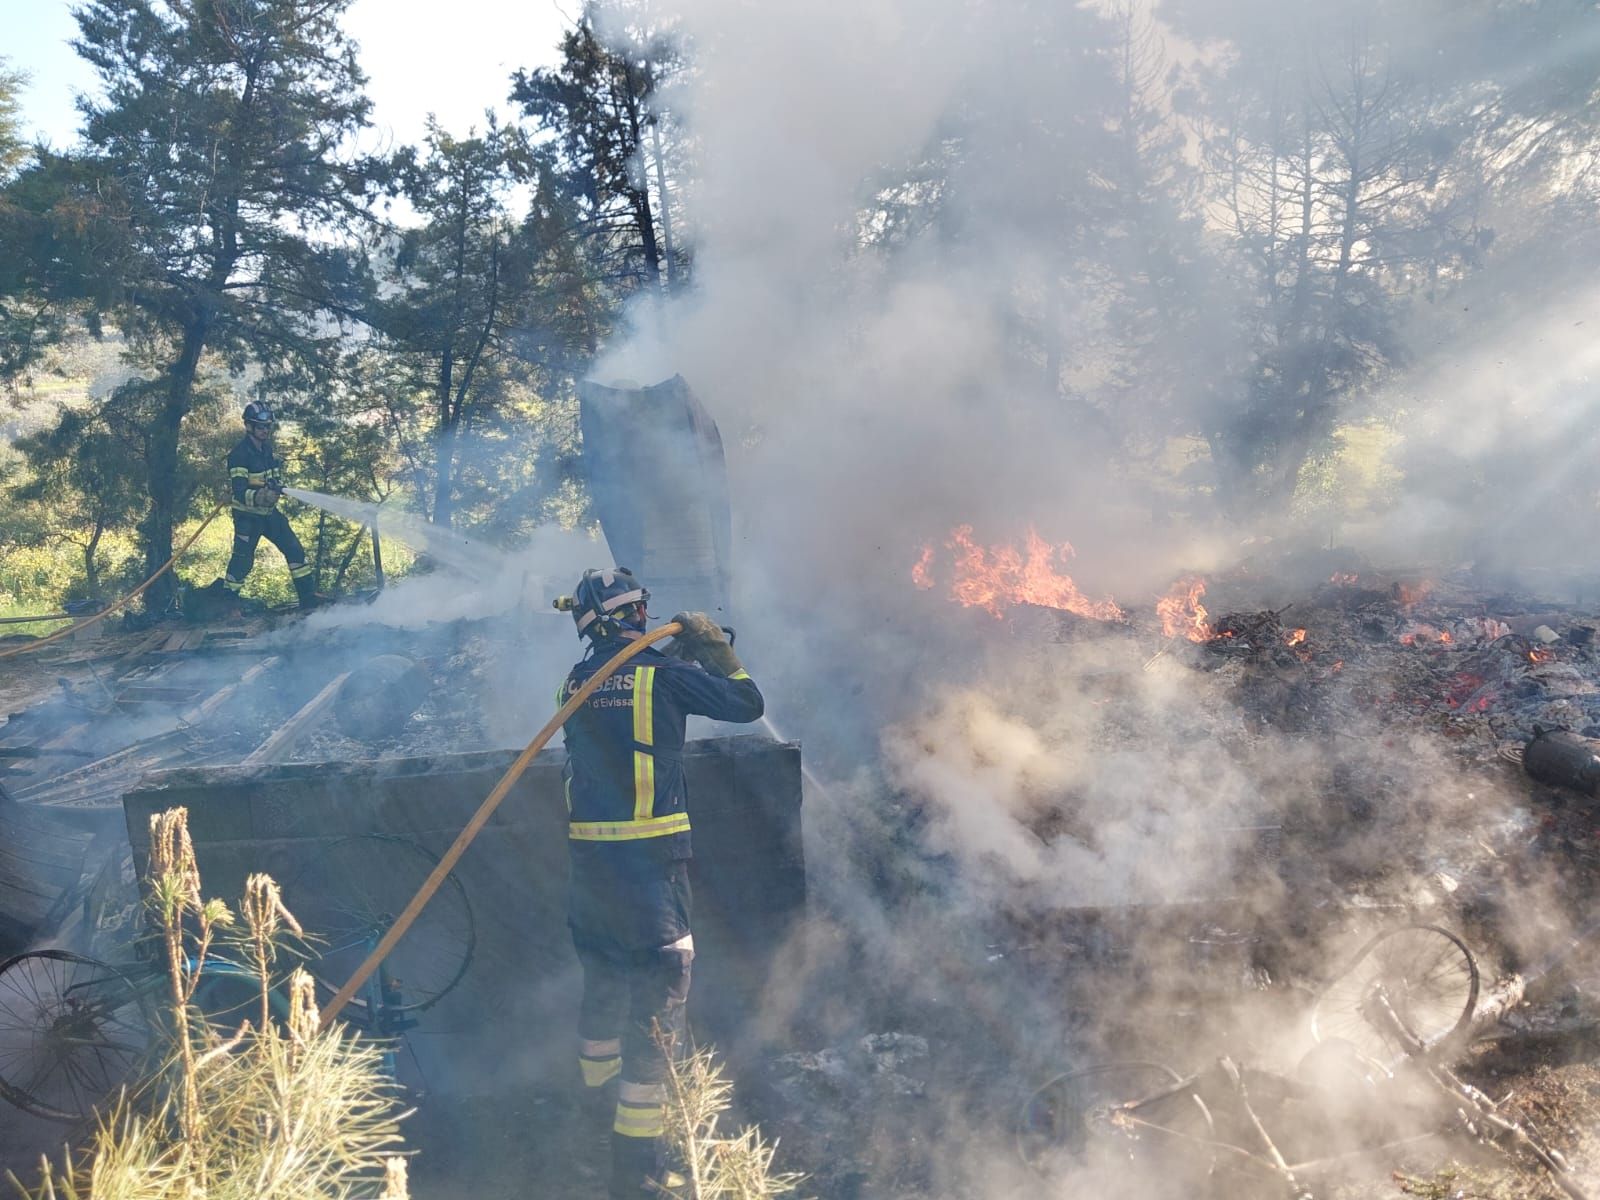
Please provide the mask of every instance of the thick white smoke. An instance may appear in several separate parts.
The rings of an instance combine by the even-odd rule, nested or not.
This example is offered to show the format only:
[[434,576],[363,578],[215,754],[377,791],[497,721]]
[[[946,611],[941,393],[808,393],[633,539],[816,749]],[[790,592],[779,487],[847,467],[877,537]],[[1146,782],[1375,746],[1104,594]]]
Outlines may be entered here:
[[[735,513],[734,624],[780,728],[805,741],[807,761],[837,785],[807,793],[814,892],[907,992],[1005,1012],[1022,1058],[1062,1033],[1070,1016],[979,980],[960,948],[994,911],[1239,897],[1242,908],[1272,905],[1278,876],[1256,858],[1259,828],[1287,822],[1324,833],[1351,824],[1342,866],[1385,863],[1429,875],[1401,855],[1428,843],[1447,861],[1439,828],[1466,828],[1506,797],[1473,791],[1440,747],[1421,737],[1337,743],[1276,736],[1242,713],[1231,683],[1168,659],[1144,668],[1161,643],[1129,634],[1059,647],[1025,637],[1008,646],[989,618],[913,588],[909,572],[921,546],[970,521],[980,541],[1018,540],[1029,526],[1080,551],[1071,571],[1086,593],[1139,606],[1216,542],[1216,533],[1172,527],[1113,450],[1118,438],[1072,390],[1104,382],[1106,348],[1120,337],[1093,276],[1080,268],[1122,235],[1094,205],[1109,73],[1108,28],[1091,7],[892,0],[866,6],[814,0],[656,0],[649,12],[693,43],[693,66],[663,99],[693,136],[695,177],[681,182],[696,256],[693,289],[667,302],[647,299],[594,374],[652,382],[681,372],[720,424],[728,450]],[[1565,437],[1589,412],[1570,390],[1588,366],[1575,329],[1540,370],[1507,372],[1499,398],[1483,395],[1483,348],[1453,373],[1413,382],[1440,403],[1413,405],[1399,441],[1420,480],[1439,440],[1476,470],[1532,426]],[[1418,559],[1443,529],[1457,546],[1470,542],[1469,497],[1419,485],[1396,519],[1366,533],[1391,560]],[[1322,806],[1340,772],[1385,783],[1362,794],[1375,809],[1357,821]],[[1217,344],[1196,355],[1176,402],[1199,404],[1234,348]],[[929,900],[891,912],[877,904],[872,881],[887,872]],[[995,1167],[993,1146],[976,1140],[948,1153],[976,1176]],[[1459,437],[1450,435],[1448,394],[1471,397]],[[919,202],[902,209],[884,189],[897,179]],[[1294,865],[1304,879],[1334,868],[1310,855]],[[821,1005],[847,1022],[853,996]]]
[[[1017,346],[1017,328],[1046,297],[1069,313],[1090,302],[1051,277],[1085,216],[1071,193],[1086,167],[1074,158],[1073,134],[1049,148],[1030,142],[1028,111],[1074,112],[1106,69],[1076,37],[1094,30],[1093,20],[1070,10],[1050,22],[1062,39],[1048,51],[1031,45],[1007,11],[959,4],[760,5],[692,1],[659,9],[694,41],[695,70],[665,98],[693,130],[698,168],[685,203],[695,222],[695,289],[660,318],[651,304],[637,313],[643,336],[619,345],[599,372],[651,380],[682,372],[730,434],[737,511],[750,539],[745,560],[787,593],[810,600],[830,587],[870,588],[875,602],[891,595],[918,543],[962,520],[993,521],[996,535],[1012,536],[1019,520],[1038,519],[1049,537],[1095,544],[1106,508],[1101,445]],[[937,225],[908,231],[892,252],[859,245],[863,216],[892,177],[914,175],[917,162],[940,155],[942,131],[971,111],[960,162],[951,167]]]

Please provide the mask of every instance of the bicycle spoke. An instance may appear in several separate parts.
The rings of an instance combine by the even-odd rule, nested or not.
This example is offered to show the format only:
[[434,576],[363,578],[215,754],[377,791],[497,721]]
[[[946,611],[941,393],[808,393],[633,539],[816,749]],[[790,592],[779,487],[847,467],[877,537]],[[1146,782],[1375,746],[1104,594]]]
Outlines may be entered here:
[[67,1082],[69,1093],[74,1101],[73,1111],[82,1114],[86,1114],[94,1107],[85,1098],[81,1079],[82,1071],[81,1067],[76,1066],[72,1058],[64,1059],[64,1077]]
[[21,1090],[25,1093],[31,1095],[36,1094],[42,1085],[54,1072],[59,1063],[59,1057],[47,1055],[42,1058],[39,1069]]
[[[41,1015],[50,1011],[50,1007],[40,994],[32,970],[27,970],[22,973],[23,978],[19,986],[26,985],[31,993],[33,1009]],[[41,967],[42,971],[48,974],[48,967]]]
[[377,939],[369,938],[366,934],[362,935],[339,945],[328,947],[320,957],[326,959],[338,954],[357,949],[363,949],[369,945],[375,945]]

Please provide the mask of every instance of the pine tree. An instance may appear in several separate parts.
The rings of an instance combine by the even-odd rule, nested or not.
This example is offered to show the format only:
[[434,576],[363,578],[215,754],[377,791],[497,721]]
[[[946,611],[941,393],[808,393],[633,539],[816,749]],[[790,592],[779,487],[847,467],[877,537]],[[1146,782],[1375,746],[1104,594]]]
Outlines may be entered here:
[[431,515],[434,522],[448,527],[453,522],[458,444],[482,406],[490,362],[517,316],[530,271],[508,209],[508,196],[525,158],[521,138],[499,126],[490,115],[485,132],[456,139],[430,120],[424,152],[402,152],[395,173],[396,184],[422,223],[400,232],[392,266],[392,295],[377,294],[368,308],[372,321],[385,335],[386,343],[409,364],[414,390],[429,397],[435,444]]
[[[179,442],[209,368],[239,372],[254,365],[268,390],[280,374],[302,381],[333,340],[328,317],[348,313],[357,266],[341,249],[338,234],[363,218],[369,168],[340,154],[368,114],[361,70],[338,22],[349,0],[91,0],[75,12],[81,33],[73,45],[98,73],[104,100],[84,100],[83,154],[46,157],[23,182],[31,191],[32,249],[24,255],[31,284],[60,304],[85,304],[121,328],[141,378],[118,390],[110,402],[120,421],[141,431],[149,507],[142,528],[146,561],[152,570],[170,556],[173,527],[189,501],[179,490]],[[160,606],[174,586],[169,575],[152,590],[151,601]]]
[[682,67],[672,36],[628,23],[628,5],[587,0],[578,23],[561,39],[559,66],[514,74],[511,98],[541,129],[555,135],[543,152],[552,175],[577,207],[596,256],[596,267],[605,280],[625,291],[679,286],[687,261],[686,249],[674,239],[670,216],[673,205],[669,162],[674,158],[675,130],[659,105],[661,84]]

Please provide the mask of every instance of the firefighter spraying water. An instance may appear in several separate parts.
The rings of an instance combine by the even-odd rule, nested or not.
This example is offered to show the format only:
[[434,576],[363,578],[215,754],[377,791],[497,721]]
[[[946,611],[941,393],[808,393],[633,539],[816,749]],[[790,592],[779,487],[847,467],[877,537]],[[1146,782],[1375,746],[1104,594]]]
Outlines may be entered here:
[[264,537],[283,553],[302,610],[316,606],[314,569],[307,564],[305,550],[277,503],[285,492],[281,476],[282,461],[275,456],[272,444],[275,417],[267,403],[251,402],[243,411],[246,434],[229,454],[226,461],[231,497],[234,531],[233,548],[221,586],[236,600],[253,566],[258,542]]
[[392,537],[476,582],[491,582],[498,578],[506,566],[505,556],[499,551],[454,530],[435,525],[417,515],[400,511],[388,504],[361,501],[295,487],[285,487],[282,494],[369,529],[380,529],[385,537]]

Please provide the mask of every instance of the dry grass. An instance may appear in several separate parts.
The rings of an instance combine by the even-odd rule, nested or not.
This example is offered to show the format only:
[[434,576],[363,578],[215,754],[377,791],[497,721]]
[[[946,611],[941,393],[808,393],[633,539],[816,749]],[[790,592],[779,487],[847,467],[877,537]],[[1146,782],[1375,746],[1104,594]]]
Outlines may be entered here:
[[657,1029],[657,1042],[667,1062],[667,1097],[665,1107],[665,1138],[683,1166],[685,1178],[680,1186],[660,1188],[672,1200],[760,1200],[794,1193],[806,1177],[801,1174],[772,1171],[776,1142],[767,1142],[756,1127],[748,1126],[731,1136],[718,1133],[718,1122],[731,1106],[733,1089],[709,1047],[681,1058]]
[[[161,935],[167,969],[170,1060],[136,1097],[122,1096],[113,1111],[103,1115],[83,1152],[58,1167],[46,1161],[33,1188],[9,1176],[22,1197],[41,1200],[408,1200],[395,1086],[384,1074],[381,1049],[341,1026],[320,1031],[313,982],[299,967],[287,982],[290,1003],[287,1029],[270,1020],[269,1006],[280,928],[298,929],[269,877],[252,876],[242,904],[243,930],[220,900],[203,900],[184,809],[176,809],[152,818],[150,907]],[[192,1007],[205,963],[220,941],[253,968],[262,987],[258,1019],[231,1030],[221,1029]]]

